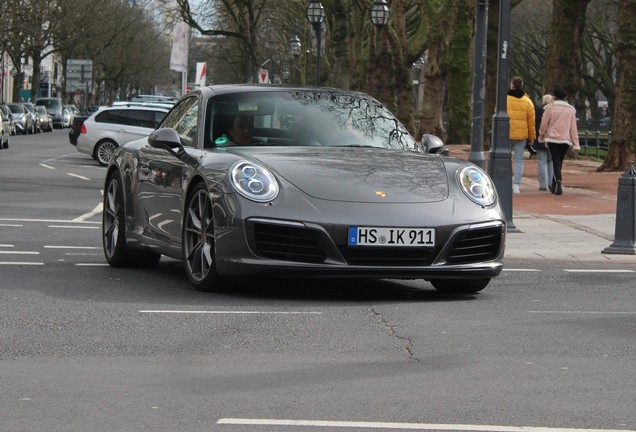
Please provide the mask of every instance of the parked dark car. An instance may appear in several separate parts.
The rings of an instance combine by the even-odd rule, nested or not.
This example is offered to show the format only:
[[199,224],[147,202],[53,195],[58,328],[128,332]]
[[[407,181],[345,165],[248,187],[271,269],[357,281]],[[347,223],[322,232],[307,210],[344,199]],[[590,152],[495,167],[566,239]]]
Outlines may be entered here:
[[436,146],[431,147],[436,154],[426,153],[391,112],[371,96],[337,89],[229,85],[199,88],[183,97],[149,136],[127,143],[115,151],[107,169],[104,190],[102,235],[105,258],[112,267],[156,265],[162,255],[183,261],[187,277],[197,289],[213,290],[223,286],[223,280],[233,276],[272,277],[333,277],[427,279],[436,290],[457,294],[477,293],[502,271],[506,225],[493,182],[481,168],[465,160],[443,156]]
[[77,139],[81,133],[83,122],[90,116],[79,116],[79,115],[74,117],[74,118],[69,131],[69,140],[72,145],[77,145]]

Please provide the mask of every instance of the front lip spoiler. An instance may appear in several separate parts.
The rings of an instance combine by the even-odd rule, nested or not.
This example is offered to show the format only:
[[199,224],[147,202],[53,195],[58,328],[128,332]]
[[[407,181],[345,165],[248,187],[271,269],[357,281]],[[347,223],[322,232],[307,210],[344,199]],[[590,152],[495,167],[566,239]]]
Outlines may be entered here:
[[286,278],[360,278],[389,279],[431,279],[435,278],[458,279],[492,278],[500,275],[503,269],[503,260],[497,260],[480,263],[449,265],[436,265],[420,267],[410,266],[392,266],[378,267],[332,264],[322,264],[291,263],[287,261],[279,261],[247,258],[236,261],[219,261],[216,266],[220,274],[227,275],[257,275],[262,274]]

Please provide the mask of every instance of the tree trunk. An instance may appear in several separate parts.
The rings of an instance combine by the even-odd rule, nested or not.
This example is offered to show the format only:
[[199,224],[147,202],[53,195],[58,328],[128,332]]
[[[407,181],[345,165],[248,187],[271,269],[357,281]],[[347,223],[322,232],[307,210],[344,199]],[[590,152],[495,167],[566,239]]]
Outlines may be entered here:
[[578,112],[583,111],[584,103],[577,103],[580,80],[579,75],[582,70],[581,64],[582,60],[583,34],[585,26],[585,19],[587,8],[590,0],[553,0],[552,20],[548,46],[548,55],[546,61],[546,72],[544,85],[547,92],[551,92],[556,87],[562,88],[568,95],[568,100],[574,104]]
[[452,37],[449,50],[448,85],[448,98],[447,109],[448,115],[447,144],[461,144],[470,143],[471,127],[471,105],[472,83],[471,43],[475,13],[474,0],[463,0],[457,2],[453,8],[453,14]]
[[333,54],[333,66],[330,73],[331,85],[337,88],[350,89],[350,46],[348,38],[350,17],[349,10],[351,6],[349,1],[337,1],[333,3],[333,11],[330,17],[333,17],[333,29],[331,39],[331,50]]
[[636,81],[636,25],[636,3],[632,0],[619,0],[618,26],[616,55],[617,67],[616,104],[614,112],[613,136],[606,159],[603,164],[599,167],[599,171],[626,170],[636,155],[636,129],[632,126],[636,124],[636,89],[633,85]]
[[393,58],[396,66],[394,72],[394,96],[396,109],[395,113],[397,117],[404,125],[411,134],[415,134],[414,125],[414,97],[412,72],[413,68],[413,62],[408,52],[408,46],[405,11],[405,5],[403,1],[394,1],[392,10],[394,14],[393,26],[391,36]]
[[424,84],[425,88],[421,119],[419,129],[417,136],[420,137],[425,133],[432,134],[444,139],[443,116],[443,111],[446,77],[445,68],[439,63],[443,63],[445,54],[439,46],[430,46],[428,52],[428,56],[426,68]]

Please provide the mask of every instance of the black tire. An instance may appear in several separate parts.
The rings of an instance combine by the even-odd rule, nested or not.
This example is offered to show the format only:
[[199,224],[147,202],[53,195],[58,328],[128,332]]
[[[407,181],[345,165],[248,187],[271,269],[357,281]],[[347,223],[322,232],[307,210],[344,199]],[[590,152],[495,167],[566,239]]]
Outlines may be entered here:
[[125,209],[124,206],[123,187],[118,173],[114,172],[108,178],[104,195],[102,225],[102,234],[103,248],[106,260],[111,267],[154,267],[160,259],[161,255],[152,252],[142,251],[136,251],[132,252],[127,248],[126,241]]
[[114,152],[119,146],[112,140],[107,139],[99,142],[96,146],[94,152],[94,159],[102,166],[106,166],[110,161],[112,157]]
[[446,294],[455,294],[459,295],[476,293],[484,289],[490,283],[490,278],[484,278],[482,279],[465,280],[463,279],[433,279],[429,281],[435,289]]
[[216,258],[213,207],[208,191],[204,183],[199,183],[189,196],[185,212],[182,233],[183,260],[188,278],[197,290],[212,291],[218,289],[221,282],[216,269]]

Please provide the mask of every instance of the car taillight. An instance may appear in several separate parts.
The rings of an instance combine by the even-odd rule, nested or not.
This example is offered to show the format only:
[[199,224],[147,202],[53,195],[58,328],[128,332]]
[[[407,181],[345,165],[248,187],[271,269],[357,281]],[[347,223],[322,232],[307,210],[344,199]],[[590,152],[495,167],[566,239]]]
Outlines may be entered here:
[[87,130],[85,124],[82,124],[81,126],[80,133],[85,134],[87,133]]

